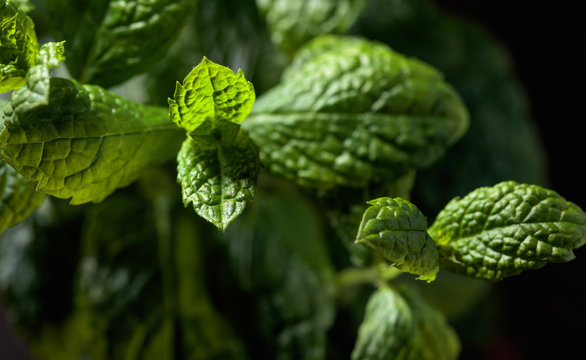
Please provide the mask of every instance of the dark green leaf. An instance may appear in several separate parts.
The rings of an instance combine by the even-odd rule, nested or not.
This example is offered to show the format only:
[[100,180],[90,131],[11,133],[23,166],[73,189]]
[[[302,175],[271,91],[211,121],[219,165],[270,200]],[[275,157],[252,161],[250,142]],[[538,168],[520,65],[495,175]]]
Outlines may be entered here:
[[182,134],[169,120],[167,111],[163,108],[143,106],[124,99],[95,86],[85,86],[71,80],[48,77],[48,68],[56,64],[51,46],[41,50],[39,58],[47,60],[45,64],[33,67],[27,77],[27,86],[15,91],[5,109],[5,127],[0,136],[1,155],[15,170],[31,181],[38,182],[37,190],[62,198],[73,197],[71,203],[99,202],[116,189],[131,184],[146,167],[169,160],[174,157],[180,145]]
[[8,165],[4,161],[0,159],[0,234],[10,227],[20,222],[26,218],[43,203],[46,195],[35,191],[35,185],[18,174]]
[[586,241],[586,214],[576,205],[566,200],[555,192],[535,185],[519,184],[512,181],[500,183],[492,187],[478,188],[461,199],[453,199],[440,213],[429,231],[439,247],[441,265],[449,270],[474,277],[492,280],[500,280],[506,277],[516,275],[525,270],[541,268],[549,262],[567,262],[574,258],[573,250],[583,245]]
[[350,28],[369,0],[324,0],[302,1],[274,0],[256,0],[257,6],[265,17],[271,31],[273,41],[287,52],[292,53],[304,44],[313,38],[323,34],[338,33],[343,34]]
[[352,360],[442,360],[457,359],[460,352],[460,344],[457,336],[446,320],[444,316],[425,303],[418,293],[410,289],[405,289],[401,292],[383,285],[372,295],[367,305],[365,316],[359,330],[358,337],[352,356]]
[[237,276],[239,288],[254,299],[252,309],[241,308],[237,311],[245,318],[245,332],[258,332],[263,342],[253,350],[252,357],[285,360],[324,359],[326,350],[326,334],[332,323],[335,310],[335,280],[315,211],[298,193],[262,193],[247,212],[235,222],[225,234],[233,271]]
[[241,131],[232,145],[223,145],[219,142],[209,145],[187,137],[178,154],[178,180],[182,188],[183,200],[185,207],[191,203],[197,213],[223,231],[242,212],[255,196],[257,179],[261,167],[257,148],[245,132]]
[[196,0],[119,0],[113,1],[91,0],[86,1],[68,0],[48,0],[47,7],[55,32],[55,39],[66,40],[67,60],[68,69],[77,80],[107,87],[118,84],[149,69],[164,56],[179,34],[187,19],[194,10]]
[[315,39],[299,52],[291,68],[285,75],[281,84],[258,99],[251,115],[243,125],[259,148],[262,162],[272,172],[307,186],[327,189],[337,185],[364,186],[371,181],[394,180],[411,169],[425,167],[440,157],[446,148],[463,135],[467,125],[467,112],[458,96],[436,70],[414,59],[409,59],[380,44],[357,38],[326,36]]
[[192,359],[197,360],[246,359],[244,347],[233,334],[229,324],[214,308],[206,289],[202,232],[188,212],[172,206],[178,199],[159,191],[148,195],[153,198],[150,203],[136,191],[120,192],[88,211],[84,234],[82,255],[76,281],[75,310],[67,323],[58,331],[44,333],[42,338],[35,339],[33,349],[38,359],[51,359],[76,360],[88,357],[95,360],[122,359]]
[[437,247],[427,232],[427,220],[417,207],[408,201],[401,198],[379,198],[368,202],[371,206],[365,211],[356,238],[356,244],[364,244],[371,248],[399,270],[419,275],[418,279],[430,282],[434,280],[439,269],[439,263]]

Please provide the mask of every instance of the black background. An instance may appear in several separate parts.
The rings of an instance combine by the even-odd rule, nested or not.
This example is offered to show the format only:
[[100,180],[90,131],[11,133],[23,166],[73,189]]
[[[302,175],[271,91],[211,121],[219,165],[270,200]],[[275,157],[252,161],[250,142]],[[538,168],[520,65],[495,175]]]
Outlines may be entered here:
[[[500,40],[510,52],[516,72],[528,93],[532,115],[537,123],[548,155],[550,186],[563,196],[586,209],[586,184],[584,180],[584,146],[586,139],[583,126],[586,106],[586,22],[579,8],[580,2],[567,0],[551,2],[505,1],[435,0],[441,7],[481,23]],[[465,349],[462,359],[582,359],[586,337],[586,295],[583,277],[586,273],[586,247],[575,251],[577,259],[567,264],[549,264],[543,270],[526,272],[519,276],[507,279],[496,285],[499,310],[497,334],[487,349]],[[7,330],[0,325],[0,359],[13,360],[22,359],[7,341]]]

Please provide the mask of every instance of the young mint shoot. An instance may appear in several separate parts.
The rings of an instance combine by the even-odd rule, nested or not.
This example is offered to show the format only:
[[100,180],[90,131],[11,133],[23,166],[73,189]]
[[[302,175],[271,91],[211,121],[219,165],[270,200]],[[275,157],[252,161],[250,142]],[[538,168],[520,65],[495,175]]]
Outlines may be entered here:
[[[545,185],[545,156],[531,121],[524,93],[500,44],[476,25],[441,12],[428,0],[245,0],[45,0],[0,0],[0,299],[15,329],[37,360],[184,360],[336,360],[457,360],[470,348],[468,330],[477,339],[500,339],[490,308],[492,283],[575,259],[575,251],[586,243],[586,212]],[[522,300],[544,307],[548,304],[539,298]]]

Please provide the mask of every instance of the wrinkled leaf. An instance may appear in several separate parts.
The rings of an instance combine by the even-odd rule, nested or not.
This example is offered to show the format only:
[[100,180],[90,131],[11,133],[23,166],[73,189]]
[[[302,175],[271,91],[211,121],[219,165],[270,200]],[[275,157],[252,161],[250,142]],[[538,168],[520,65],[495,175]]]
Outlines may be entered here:
[[5,127],[0,135],[1,155],[15,170],[31,181],[38,182],[37,190],[61,198],[72,198],[71,203],[99,202],[116,189],[131,184],[146,167],[172,159],[179,148],[182,134],[169,120],[166,109],[140,105],[124,99],[95,86],[83,86],[74,81],[60,78],[49,78],[48,69],[56,64],[53,54],[53,47],[41,51],[39,58],[46,58],[47,63],[33,67],[27,76],[27,86],[15,91],[5,109]]
[[191,202],[197,213],[223,231],[239,215],[252,200],[256,193],[257,178],[261,167],[257,149],[246,133],[240,132],[234,144],[225,146],[219,143],[210,146],[196,141],[190,137],[186,138],[178,154],[178,180],[181,185],[184,205],[188,206]]
[[177,82],[175,91],[174,99],[169,99],[169,106],[171,118],[176,124],[191,133],[199,128],[198,135],[208,134],[222,122],[241,123],[249,114],[255,99],[255,94],[253,85],[245,79],[243,72],[239,70],[236,74],[231,70],[221,65],[216,64],[204,57],[201,63],[194,68],[187,76],[182,83]]
[[248,119],[243,125],[259,148],[262,163],[272,172],[305,186],[327,189],[337,185],[364,186],[370,182],[396,179],[414,168],[423,168],[439,158],[447,147],[461,137],[467,127],[467,112],[458,96],[436,70],[416,60],[404,57],[383,45],[358,38],[326,36],[315,39],[299,52],[290,70],[285,73],[281,84],[258,99]]
[[73,77],[81,82],[109,87],[120,83],[149,69],[165,55],[194,9],[195,0],[114,0],[110,1],[94,0],[87,1],[67,0],[48,0],[47,11],[52,20],[56,40],[65,40],[68,57],[67,62],[68,68]]
[[32,19],[25,14],[24,9],[19,9],[16,4],[9,1],[0,0],[0,93],[5,92],[19,88],[24,85],[26,73],[29,68],[33,66],[38,49],[38,43]]
[[434,280],[439,269],[438,251],[434,242],[427,232],[427,220],[417,207],[408,201],[401,198],[379,198],[368,202],[370,206],[364,213],[356,239],[356,244],[365,244],[400,270],[419,275],[418,279],[430,282]]
[[525,270],[541,268],[549,262],[557,263],[571,261],[574,257],[573,250],[583,245],[586,241],[586,213],[576,205],[566,200],[555,192],[535,185],[519,184],[509,180],[493,186],[476,189],[461,199],[455,197],[440,213],[428,231],[438,245],[441,265],[447,269],[461,274],[495,281],[518,274]]
[[249,210],[236,220],[225,234],[231,268],[238,280],[237,287],[254,300],[250,308],[244,307],[247,302],[243,298],[237,312],[242,318],[239,322],[246,333],[258,334],[262,342],[252,350],[251,358],[267,358],[283,360],[324,359],[326,350],[327,332],[333,322],[335,310],[335,279],[315,211],[299,193],[261,193]]
[[304,44],[313,38],[323,34],[338,33],[343,34],[350,28],[368,2],[367,0],[323,0],[301,1],[275,0],[256,0],[258,8],[265,17],[272,34],[272,40],[287,52],[292,53]]
[[352,360],[442,360],[457,359],[460,352],[460,344],[457,336],[446,320],[444,316],[425,303],[418,293],[410,289],[404,289],[400,292],[389,287],[383,286],[372,295],[367,305],[364,320],[360,326],[357,340],[352,355]]

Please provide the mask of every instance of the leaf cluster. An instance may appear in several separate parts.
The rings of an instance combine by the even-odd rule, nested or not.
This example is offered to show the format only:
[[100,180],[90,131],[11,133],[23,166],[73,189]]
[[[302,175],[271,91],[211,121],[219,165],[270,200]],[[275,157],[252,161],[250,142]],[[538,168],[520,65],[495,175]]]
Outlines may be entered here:
[[[526,100],[501,47],[477,25],[438,11],[428,0],[344,0],[340,1],[216,0],[47,0],[43,2],[0,0],[0,88],[3,108],[0,151],[0,294],[17,328],[37,359],[244,359],[312,360],[457,359],[461,352],[459,320],[470,315],[494,282],[554,263],[567,262],[586,241],[586,212],[545,185],[543,153],[527,110]],[[522,146],[511,149],[509,136]]]

